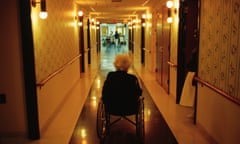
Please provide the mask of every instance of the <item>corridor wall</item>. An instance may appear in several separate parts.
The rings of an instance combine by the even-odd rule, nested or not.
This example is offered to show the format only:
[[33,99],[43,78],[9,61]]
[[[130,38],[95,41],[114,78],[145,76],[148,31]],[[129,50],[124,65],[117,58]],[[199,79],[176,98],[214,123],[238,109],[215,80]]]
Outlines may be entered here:
[[[227,93],[234,98],[240,99],[240,91],[239,93],[240,85],[240,59],[239,61],[240,53],[239,51],[240,47],[240,18],[239,20],[240,12],[240,2],[237,0],[228,1],[224,0],[220,1],[215,0],[211,1],[205,0],[201,0],[200,32],[199,64],[199,77],[215,87]],[[240,141],[239,133],[240,125],[240,108],[239,104],[230,101],[217,93],[206,87],[198,85],[198,91],[197,98],[198,96],[197,111],[197,124],[213,138],[219,143],[223,144],[236,143]]]
[[[38,18],[39,7],[32,7],[32,25],[34,42],[35,62],[36,75],[37,83],[40,83],[46,79],[51,75],[60,69],[65,68],[55,76],[49,80],[42,86],[37,87],[38,106],[39,114],[39,124],[41,135],[45,132],[53,121],[57,116],[64,108],[64,104],[70,99],[76,96],[77,93],[69,93],[74,89],[78,82],[80,78],[80,70],[79,59],[74,61],[69,65],[65,65],[79,55],[79,45],[78,41],[79,35],[79,29],[77,25],[77,21],[73,18],[77,15],[77,7],[73,0],[63,1],[65,0],[51,0],[46,2],[48,14],[48,18],[43,20]],[[71,110],[72,114],[80,112],[75,109]],[[74,101],[80,106],[81,101]],[[79,97],[82,96],[78,93]],[[80,89],[78,86],[79,91],[80,93]],[[81,99],[84,101],[84,98]]]

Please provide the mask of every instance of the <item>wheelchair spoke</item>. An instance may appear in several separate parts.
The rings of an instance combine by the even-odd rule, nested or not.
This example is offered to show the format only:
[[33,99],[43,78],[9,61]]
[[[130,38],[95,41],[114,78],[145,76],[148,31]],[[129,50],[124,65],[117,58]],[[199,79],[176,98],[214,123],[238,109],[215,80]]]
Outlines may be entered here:
[[106,134],[106,116],[103,103],[101,101],[98,106],[97,115],[97,125],[96,123],[97,130],[97,134],[100,139],[104,139]]
[[136,117],[136,121],[135,122],[130,119],[129,119],[126,117],[131,115],[114,115],[121,117],[112,121],[110,121],[110,116],[111,114],[105,111],[104,105],[102,101],[100,101],[98,105],[97,116],[97,133],[99,138],[101,142],[104,142],[106,138],[106,136],[110,131],[110,127],[114,124],[121,120],[122,119],[126,120],[132,124],[134,124],[136,127],[136,135],[138,138],[140,143],[143,143],[144,141],[145,132],[144,123],[144,107],[143,98],[139,100],[139,108],[137,112],[135,113]]

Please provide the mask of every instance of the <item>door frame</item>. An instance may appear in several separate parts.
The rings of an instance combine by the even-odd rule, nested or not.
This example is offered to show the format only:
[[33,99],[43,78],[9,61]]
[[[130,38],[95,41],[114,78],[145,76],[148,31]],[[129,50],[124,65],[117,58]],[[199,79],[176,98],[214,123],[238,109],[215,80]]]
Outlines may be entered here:
[[34,140],[40,139],[39,119],[38,114],[38,107],[37,96],[36,83],[35,70],[34,49],[32,28],[31,21],[31,5],[30,5],[28,0],[23,0],[19,3],[20,21],[21,37],[22,45],[23,65],[24,77],[25,95],[26,101],[27,125],[28,129],[27,134],[28,132],[28,138]]
[[[188,71],[194,71],[196,76],[198,75],[198,64],[199,42],[199,29],[200,21],[199,23],[200,7],[200,0],[186,0],[184,1],[180,1],[179,16],[180,22],[179,20],[179,25],[178,46],[178,59],[177,57],[178,62],[177,81],[176,102],[178,104],[180,103],[181,95],[186,76],[187,76]],[[196,88],[195,96],[194,109],[194,123],[196,123],[197,99],[197,87],[195,84]]]

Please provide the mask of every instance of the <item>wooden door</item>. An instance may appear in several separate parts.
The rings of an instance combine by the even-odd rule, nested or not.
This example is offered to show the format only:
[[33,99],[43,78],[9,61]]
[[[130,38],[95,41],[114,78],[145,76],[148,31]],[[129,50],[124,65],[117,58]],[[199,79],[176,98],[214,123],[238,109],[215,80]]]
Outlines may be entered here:
[[169,61],[169,57],[170,41],[170,25],[167,21],[168,12],[166,6],[164,5],[161,10],[159,10],[158,18],[157,23],[157,58],[156,62],[157,66],[157,80],[167,93],[169,93],[169,66],[167,62]]
[[162,42],[161,43],[162,37],[162,12],[160,11],[158,11],[157,17],[158,17],[157,21],[157,25],[156,38],[157,39],[156,44],[157,49],[155,50],[157,50],[156,57],[156,78],[159,84],[162,85],[162,58],[163,52],[161,44]]

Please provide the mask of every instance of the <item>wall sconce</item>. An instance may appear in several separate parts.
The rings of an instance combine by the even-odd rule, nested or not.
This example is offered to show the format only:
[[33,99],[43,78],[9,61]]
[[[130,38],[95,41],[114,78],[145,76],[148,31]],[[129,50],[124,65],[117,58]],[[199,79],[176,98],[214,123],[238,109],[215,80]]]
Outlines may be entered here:
[[128,23],[128,28],[131,29],[132,29],[132,22],[130,20]]
[[93,17],[91,20],[92,24],[94,24],[95,20]]
[[168,16],[167,21],[168,23],[172,23],[173,19],[172,18],[172,14],[171,9],[173,6],[173,2],[174,1],[170,0],[166,2],[166,5],[168,9]]
[[136,23],[136,19],[133,19],[132,22],[132,24],[135,24]]
[[83,24],[83,22],[79,21],[78,23],[78,27],[79,25],[81,27]]
[[172,23],[173,21],[171,9],[168,9],[168,16],[167,21],[168,23]]
[[146,19],[147,17],[147,15],[146,14],[142,14],[142,19]]
[[98,20],[96,23],[96,28],[98,31],[100,23]]
[[80,28],[83,24],[83,13],[84,15],[83,11],[79,11],[78,14],[78,18],[79,22],[78,20],[78,26],[80,26]]
[[38,1],[36,0],[32,0],[32,6],[35,7],[36,7],[37,4],[41,4],[40,5],[41,10],[39,15],[41,19],[46,19],[48,15],[48,14],[46,10],[46,0],[42,0]]
[[95,28],[95,19],[93,18],[91,18],[91,25],[94,30]]
[[174,2],[171,0],[170,0],[166,2],[166,5],[168,9],[172,9],[173,7],[174,10],[175,15],[177,12],[178,7],[179,9],[179,2],[178,1]]
[[168,17],[167,19],[167,23],[172,23],[173,21],[172,17]]
[[167,9],[168,8],[172,8],[173,6],[173,1],[170,0],[166,2]]
[[145,19],[147,18],[146,14],[142,14],[142,19],[141,20],[143,28],[144,27],[146,26]]
[[136,19],[132,19],[131,26],[132,24],[132,29],[135,29],[136,27],[137,20]]
[[79,11],[78,14],[79,17],[83,17],[83,11]]

